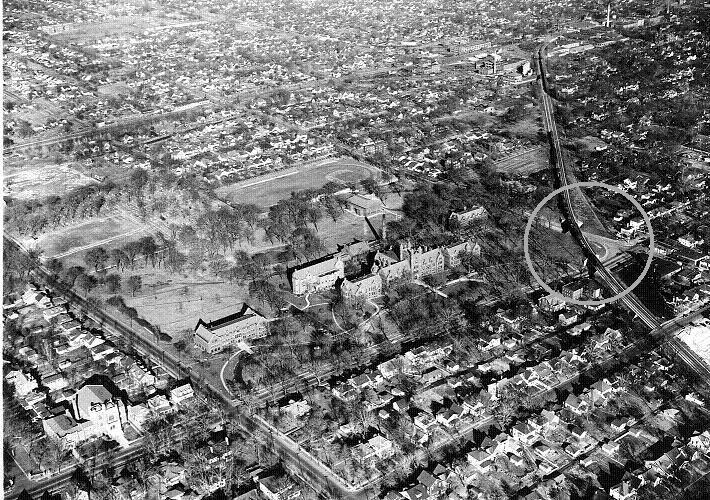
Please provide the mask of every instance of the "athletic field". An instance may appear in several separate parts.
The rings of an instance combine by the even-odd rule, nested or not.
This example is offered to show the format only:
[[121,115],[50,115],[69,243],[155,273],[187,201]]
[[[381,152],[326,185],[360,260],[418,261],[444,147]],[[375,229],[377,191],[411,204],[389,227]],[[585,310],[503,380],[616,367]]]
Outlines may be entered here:
[[344,187],[349,183],[356,184],[363,179],[380,175],[379,170],[371,165],[349,158],[331,158],[315,164],[295,167],[221,187],[216,190],[219,196],[234,203],[253,203],[266,208],[275,204],[281,199],[290,198],[291,192],[320,187],[330,181],[338,183]]

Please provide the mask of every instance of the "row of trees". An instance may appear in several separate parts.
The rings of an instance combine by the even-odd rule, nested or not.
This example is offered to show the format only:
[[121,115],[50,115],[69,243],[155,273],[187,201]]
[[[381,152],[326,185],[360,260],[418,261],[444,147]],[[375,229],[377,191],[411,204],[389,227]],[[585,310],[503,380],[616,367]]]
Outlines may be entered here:
[[16,230],[19,234],[35,236],[43,232],[78,219],[100,215],[109,207],[115,206],[118,191],[116,185],[110,182],[97,185],[93,184],[80,187],[63,196],[51,196],[42,201],[35,199],[22,200],[14,199],[8,204],[5,213],[5,222],[9,229]]
[[55,279],[60,280],[69,285],[83,290],[87,296],[92,290],[101,285],[105,286],[108,293],[115,293],[121,290],[122,285],[133,295],[142,288],[142,277],[138,275],[131,275],[124,282],[121,275],[116,273],[107,274],[105,268],[95,274],[91,274],[87,269],[82,266],[74,266],[64,269],[63,264],[57,259],[52,259],[47,262],[46,266],[51,276]]

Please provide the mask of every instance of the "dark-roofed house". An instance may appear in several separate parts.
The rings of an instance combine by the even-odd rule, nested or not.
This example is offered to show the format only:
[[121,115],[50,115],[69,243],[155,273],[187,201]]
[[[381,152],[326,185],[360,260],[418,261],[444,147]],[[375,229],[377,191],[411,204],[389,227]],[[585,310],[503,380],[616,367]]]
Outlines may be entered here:
[[268,320],[245,303],[239,312],[224,317],[207,323],[200,318],[195,328],[194,343],[197,348],[209,353],[216,353],[231,345],[249,340],[266,336],[267,332],[266,324]]

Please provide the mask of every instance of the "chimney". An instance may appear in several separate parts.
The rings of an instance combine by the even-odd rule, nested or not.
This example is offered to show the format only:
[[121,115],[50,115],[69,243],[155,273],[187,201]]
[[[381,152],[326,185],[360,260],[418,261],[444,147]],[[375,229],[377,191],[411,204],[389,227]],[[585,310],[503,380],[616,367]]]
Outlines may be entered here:
[[386,215],[384,212],[382,215],[382,222],[381,235],[381,239],[384,241],[386,238]]

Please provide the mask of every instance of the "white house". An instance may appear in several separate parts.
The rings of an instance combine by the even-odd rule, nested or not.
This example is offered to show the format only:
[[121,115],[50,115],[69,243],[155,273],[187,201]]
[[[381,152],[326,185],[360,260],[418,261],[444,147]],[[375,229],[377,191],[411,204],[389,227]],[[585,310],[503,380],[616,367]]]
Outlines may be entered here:
[[190,384],[187,383],[170,390],[170,401],[174,404],[179,404],[194,397],[194,392]]
[[21,371],[15,370],[8,373],[5,377],[8,383],[14,386],[16,394],[21,397],[26,395],[38,387],[37,381],[30,374],[26,374]]

